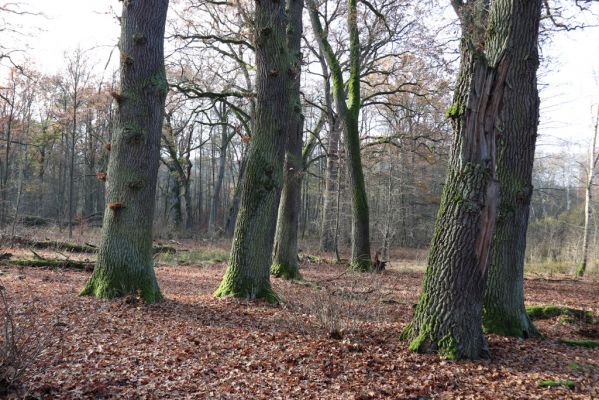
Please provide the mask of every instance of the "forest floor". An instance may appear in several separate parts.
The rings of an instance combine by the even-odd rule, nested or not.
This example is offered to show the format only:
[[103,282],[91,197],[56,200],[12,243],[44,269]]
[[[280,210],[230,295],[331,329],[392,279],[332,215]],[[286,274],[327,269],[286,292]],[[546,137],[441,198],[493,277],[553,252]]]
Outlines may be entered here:
[[[421,272],[397,263],[381,274],[357,274],[345,272],[345,266],[328,264],[317,258],[309,258],[302,264],[303,284],[273,279],[273,287],[286,301],[280,306],[230,299],[215,299],[210,295],[218,285],[225,267],[214,251],[201,265],[177,265],[191,263],[194,259],[158,264],[156,272],[165,300],[153,305],[145,305],[134,297],[108,301],[76,296],[90,274],[82,271],[3,266],[0,278],[21,328],[33,336],[34,342],[43,346],[42,352],[33,358],[20,383],[8,397],[36,399],[98,399],[107,398],[130,399],[426,399],[584,399],[599,398],[599,348],[573,347],[559,343],[559,339],[588,339],[594,328],[559,317],[535,321],[544,338],[524,340],[488,335],[492,359],[480,361],[449,361],[436,356],[411,353],[398,337],[403,327],[409,322],[423,276]],[[536,277],[526,280],[527,304],[554,304],[587,310],[599,316],[599,284],[594,281]],[[573,387],[539,387],[543,380],[572,381]]]

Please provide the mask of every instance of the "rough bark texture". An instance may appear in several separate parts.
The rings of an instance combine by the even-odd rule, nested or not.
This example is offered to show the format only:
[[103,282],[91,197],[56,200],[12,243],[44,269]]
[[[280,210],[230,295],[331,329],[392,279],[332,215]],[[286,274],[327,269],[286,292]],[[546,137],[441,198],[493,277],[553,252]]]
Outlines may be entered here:
[[350,43],[350,69],[346,96],[342,70],[338,59],[325,36],[314,0],[310,0],[309,4],[312,26],[320,47],[325,56],[332,75],[334,96],[338,114],[343,120],[343,127],[345,148],[347,155],[348,179],[351,190],[352,206],[352,254],[350,264],[350,269],[361,271],[369,271],[371,266],[369,224],[369,212],[364,178],[361,159],[359,129],[360,95],[360,59],[359,36],[357,24],[357,0],[348,0],[348,27]]
[[162,297],[154,274],[152,252],[152,228],[154,205],[165,97],[168,89],[164,66],[163,43],[168,0],[148,0],[143,1],[124,1],[121,22],[121,93],[115,95],[119,108],[116,130],[112,138],[108,169],[105,210],[97,262],[92,277],[80,294],[108,298],[126,295],[137,291],[146,302],[154,302]]
[[264,298],[270,302],[279,301],[270,286],[270,273],[275,222],[283,180],[283,164],[287,134],[288,121],[291,117],[291,105],[289,95],[291,78],[286,34],[287,20],[285,13],[285,3],[281,1],[261,1],[255,3],[256,95],[256,117],[249,151],[246,175],[243,184],[240,207],[235,229],[229,263],[220,286],[215,292],[215,296],[231,296],[245,298]]
[[302,16],[304,4],[303,0],[287,0],[287,6],[289,21],[287,32],[287,40],[291,64],[290,71],[292,78],[292,82],[289,93],[293,111],[289,120],[288,133],[284,166],[284,183],[280,199],[274,245],[273,262],[270,272],[275,276],[287,279],[301,279],[298,262],[298,226],[301,196],[301,187],[303,171],[302,145],[303,125],[303,116],[301,112],[300,84],[301,80],[301,40],[303,31]]
[[511,56],[506,50],[507,44],[511,43],[510,28],[513,11],[513,0],[493,0],[488,17],[485,1],[453,2],[462,24],[461,65],[453,104],[446,114],[452,119],[455,141],[452,147],[448,173],[429,253],[427,269],[414,317],[401,336],[411,340],[409,349],[420,352],[437,352],[449,358],[476,358],[488,356],[488,350],[482,329],[482,311],[487,269],[499,197],[499,189],[495,171],[496,161],[496,141],[499,130],[497,124],[503,97],[503,90]]
[[526,311],[524,303],[524,264],[530,202],[532,194],[532,173],[539,115],[539,100],[536,75],[539,63],[538,52],[538,37],[541,8],[541,0],[515,0],[512,27],[513,44],[510,48],[511,64],[507,74],[501,117],[502,130],[497,142],[497,175],[500,185],[501,197],[489,268],[483,315],[485,331],[502,335],[527,338],[538,334]]

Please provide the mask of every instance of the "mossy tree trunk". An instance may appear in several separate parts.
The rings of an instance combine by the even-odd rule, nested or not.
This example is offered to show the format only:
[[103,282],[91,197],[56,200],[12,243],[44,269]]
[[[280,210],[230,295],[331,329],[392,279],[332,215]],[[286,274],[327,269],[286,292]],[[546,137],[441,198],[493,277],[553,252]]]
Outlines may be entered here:
[[497,175],[500,185],[501,198],[497,219],[496,231],[493,241],[483,313],[483,322],[485,331],[502,335],[526,338],[536,335],[536,330],[525,309],[524,300],[524,265],[530,202],[533,190],[532,183],[532,173],[539,115],[539,100],[536,75],[539,63],[538,50],[538,38],[541,9],[541,0],[514,1],[514,16],[512,20],[512,34],[515,39],[514,44],[510,49],[511,65],[507,73],[502,110],[500,117],[502,129],[497,145]]
[[279,206],[274,245],[273,260],[271,271],[274,276],[286,279],[301,279],[298,262],[298,226],[301,196],[301,186],[304,169],[302,154],[303,118],[301,111],[300,87],[301,79],[301,41],[303,30],[302,17],[304,4],[303,0],[287,0],[288,23],[287,36],[288,46],[291,64],[290,71],[292,82],[289,93],[291,105],[293,111],[289,120],[288,133],[284,166],[284,182]]
[[330,69],[333,83],[333,91],[338,115],[342,118],[345,148],[347,156],[348,178],[351,190],[352,206],[352,254],[350,264],[350,269],[358,271],[369,271],[371,267],[369,224],[369,211],[362,165],[359,132],[359,116],[361,103],[360,92],[360,55],[359,34],[357,24],[357,0],[347,0],[347,17],[349,36],[349,76],[347,84],[347,96],[345,90],[345,84],[340,63],[330,44],[322,27],[319,14],[314,0],[309,0],[309,14],[316,39]]
[[511,19],[514,13],[514,3],[521,0],[493,0],[489,10],[487,1],[479,0],[466,3],[459,1],[452,2],[462,24],[461,63],[453,104],[447,112],[452,121],[454,138],[446,180],[429,253],[427,270],[413,319],[401,335],[410,341],[409,350],[421,352],[436,352],[450,358],[467,358],[474,359],[489,355],[482,329],[482,311],[487,269],[499,198],[499,187],[496,175],[496,141],[501,128],[496,125],[501,109],[506,76],[512,56],[508,50],[514,41],[511,31]]
[[163,49],[165,24],[168,5],[168,0],[147,0],[143,1],[125,1],[123,5],[120,46],[121,56],[121,92],[112,94],[118,103],[117,127],[112,137],[107,177],[106,204],[97,261],[92,276],[82,291],[81,295],[93,295],[100,298],[111,298],[137,292],[148,304],[162,298],[153,269],[152,234],[154,202],[159,161],[161,131],[164,112],[164,104],[168,88],[165,71]]
[[243,298],[264,298],[271,303],[279,300],[271,288],[270,279],[275,222],[283,180],[283,163],[288,132],[288,122],[292,117],[292,113],[300,114],[301,110],[292,110],[289,94],[293,76],[289,59],[286,31],[287,21],[284,1],[261,1],[255,3],[255,30],[254,37],[256,53],[256,115],[253,134],[251,139],[246,174],[243,183],[239,212],[235,228],[228,267],[215,296],[231,296]]

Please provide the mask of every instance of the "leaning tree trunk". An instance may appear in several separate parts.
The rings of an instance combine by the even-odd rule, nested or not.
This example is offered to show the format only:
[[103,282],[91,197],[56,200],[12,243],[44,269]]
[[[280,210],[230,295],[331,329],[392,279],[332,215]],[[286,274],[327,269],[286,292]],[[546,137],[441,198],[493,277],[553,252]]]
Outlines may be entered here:
[[496,177],[496,144],[499,131],[497,123],[501,108],[506,77],[512,55],[507,50],[514,41],[510,28],[514,2],[527,0],[493,0],[487,22],[487,8],[484,1],[453,3],[462,22],[461,65],[453,103],[446,115],[452,120],[455,141],[452,147],[447,179],[444,188],[428,259],[428,264],[418,304],[411,322],[401,336],[411,339],[410,350],[421,352],[437,352],[449,358],[476,358],[488,356],[488,349],[482,329],[482,312],[487,269],[499,198],[499,187]]
[[245,172],[247,167],[247,152],[243,151],[242,157],[239,168],[238,179],[235,188],[232,201],[228,211],[224,229],[225,237],[229,238],[233,237],[235,227],[239,210],[241,195],[242,190],[245,176]]
[[483,322],[486,331],[496,334],[526,338],[538,334],[525,309],[524,300],[524,264],[530,202],[533,190],[532,183],[532,173],[539,115],[539,101],[536,74],[539,63],[538,54],[538,37],[541,8],[541,0],[514,1],[514,17],[512,21],[512,35],[518,38],[511,49],[511,64],[507,74],[504,92],[503,107],[500,118],[503,129],[497,145],[497,175],[500,185],[501,199],[498,211],[496,230],[493,240],[484,305]]
[[[256,102],[257,106],[255,123],[249,151],[246,175],[243,184],[240,207],[234,234],[229,264],[220,286],[215,292],[215,296],[231,296],[245,298],[264,298],[270,302],[277,302],[278,298],[271,287],[270,278],[275,221],[283,179],[283,165],[288,123],[291,117],[291,105],[289,95],[289,88],[291,79],[286,32],[285,1],[260,1],[255,4],[256,91]],[[297,114],[302,110],[294,110]]]
[[282,191],[278,214],[274,245],[273,263],[271,269],[272,275],[286,279],[301,279],[298,262],[298,226],[301,196],[301,185],[303,170],[302,146],[303,124],[303,117],[301,113],[300,85],[301,67],[301,40],[303,31],[302,16],[304,4],[302,0],[287,0],[287,4],[289,16],[288,34],[287,38],[291,62],[290,74],[294,77],[290,90],[290,100],[294,111],[289,120],[284,169],[284,185]]
[[152,241],[152,229],[155,193],[159,163],[160,142],[165,100],[168,87],[165,74],[163,44],[168,0],[124,1],[121,22],[121,92],[113,94],[119,106],[116,130],[112,138],[107,177],[106,205],[97,262],[92,276],[81,294],[105,298],[121,296],[137,292],[148,303],[154,302],[162,297],[158,286],[153,268]]
[[352,251],[350,269],[358,271],[369,271],[371,267],[370,252],[369,213],[364,176],[362,167],[359,131],[359,116],[361,104],[360,91],[360,54],[359,33],[357,23],[357,0],[347,0],[349,43],[349,76],[347,84],[347,95],[340,63],[327,38],[321,23],[318,9],[314,0],[310,0],[308,4],[310,17],[315,36],[321,50],[325,57],[331,72],[335,102],[339,117],[343,119],[343,125],[344,141],[347,158],[348,178],[351,191],[352,209]]

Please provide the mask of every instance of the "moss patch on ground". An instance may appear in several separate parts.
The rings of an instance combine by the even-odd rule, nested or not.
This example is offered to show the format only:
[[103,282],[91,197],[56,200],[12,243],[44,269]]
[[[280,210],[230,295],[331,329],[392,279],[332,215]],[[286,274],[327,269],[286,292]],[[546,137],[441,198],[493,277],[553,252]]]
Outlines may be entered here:
[[544,380],[539,382],[539,387],[546,388],[561,387],[565,387],[569,389],[574,389],[575,387],[575,382],[568,380]]
[[574,346],[590,348],[599,348],[599,341],[590,340],[586,339],[581,340],[571,339],[559,339],[559,343],[568,345],[570,346]]
[[593,318],[592,312],[576,309],[566,307],[562,307],[553,305],[543,305],[539,306],[527,306],[526,310],[531,319],[548,319],[553,318],[559,316],[565,316],[576,319],[591,322]]
[[159,263],[173,265],[212,265],[226,262],[228,257],[228,252],[217,248],[213,248],[209,249],[204,249],[185,251],[180,251],[176,253],[161,253],[156,260]]

